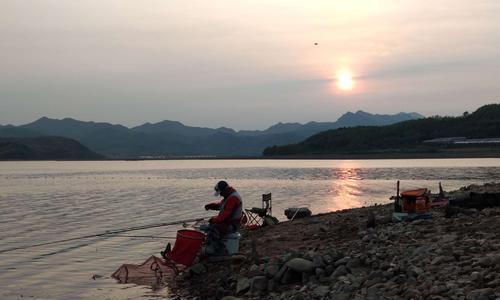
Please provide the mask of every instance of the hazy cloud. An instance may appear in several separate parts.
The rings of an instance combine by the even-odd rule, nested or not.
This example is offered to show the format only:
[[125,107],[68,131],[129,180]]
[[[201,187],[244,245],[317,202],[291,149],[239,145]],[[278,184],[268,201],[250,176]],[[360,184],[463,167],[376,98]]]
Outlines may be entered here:
[[[500,2],[494,1],[443,0],[438,2],[389,0],[313,1],[302,2],[283,0],[223,0],[219,1],[171,0],[97,0],[75,1],[51,0],[0,0],[0,124],[29,122],[41,116],[65,117],[136,125],[147,121],[178,120],[188,124],[216,127],[263,128],[280,121],[334,120],[347,110],[361,109],[378,113],[414,111],[426,114],[457,114],[500,99],[500,87],[497,82],[500,68]],[[354,89],[348,92],[335,89],[335,76],[340,68],[350,69],[355,77]]]

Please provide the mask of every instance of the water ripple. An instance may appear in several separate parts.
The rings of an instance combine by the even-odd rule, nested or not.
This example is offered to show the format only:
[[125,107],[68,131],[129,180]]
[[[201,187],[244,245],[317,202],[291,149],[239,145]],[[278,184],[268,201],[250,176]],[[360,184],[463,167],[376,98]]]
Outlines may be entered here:
[[[175,161],[145,162],[0,162],[0,250],[15,247],[25,247],[17,252],[0,253],[0,299],[18,298],[20,290],[27,297],[58,299],[98,298],[107,297],[102,291],[113,293],[124,288],[107,277],[123,262],[140,262],[152,254],[158,253],[169,239],[155,239],[108,236],[34,248],[30,245],[94,234],[115,229],[209,215],[202,209],[205,203],[216,200],[211,196],[214,182],[224,178],[238,189],[244,200],[245,207],[261,206],[260,194],[273,192],[273,212],[279,219],[284,219],[283,210],[291,206],[307,206],[315,213],[385,202],[394,192],[396,180],[402,180],[402,188],[427,187],[436,190],[439,180],[447,190],[469,184],[500,180],[500,159],[476,160],[322,161]],[[157,228],[133,232],[138,236],[174,236],[177,228]],[[91,279],[93,274],[105,275],[104,279],[96,281]],[[148,292],[141,290],[139,297],[148,298]]]

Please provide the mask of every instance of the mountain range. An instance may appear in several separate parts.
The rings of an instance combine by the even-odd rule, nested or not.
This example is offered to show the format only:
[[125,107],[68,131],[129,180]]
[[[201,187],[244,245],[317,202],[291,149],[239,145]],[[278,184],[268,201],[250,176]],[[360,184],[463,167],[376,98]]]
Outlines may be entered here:
[[310,122],[305,124],[295,123],[278,123],[265,130],[244,130],[236,131],[227,127],[211,128],[187,126],[177,121],[164,121],[156,123],[146,123],[133,128],[101,122],[91,122],[81,121],[69,118],[61,119],[54,119],[43,117],[31,123],[18,126],[7,125],[0,127],[0,137],[23,137],[56,136],[74,139],[90,149],[111,158],[134,158],[148,156],[252,156],[260,155],[265,148],[274,145],[285,145],[299,142],[319,132],[343,127],[366,126],[379,126],[397,123],[403,121],[423,118],[419,113],[400,113],[392,115],[373,114],[362,111],[353,112],[349,112],[343,115],[335,122]]
[[[466,148],[473,149],[493,149],[498,152],[499,143],[489,141],[487,144],[485,139],[500,139],[500,104],[490,104],[478,108],[475,112],[458,117],[438,117],[422,118],[378,127],[372,126],[362,126],[347,128],[341,128],[325,131],[312,136],[301,142],[288,145],[276,146],[266,148],[264,152],[265,156],[313,155],[332,155],[336,154],[349,155],[355,154],[400,153],[409,153],[413,152],[426,153],[459,152]],[[428,143],[434,140],[445,140],[450,139],[471,139],[471,143],[459,144],[455,146],[448,143]]]

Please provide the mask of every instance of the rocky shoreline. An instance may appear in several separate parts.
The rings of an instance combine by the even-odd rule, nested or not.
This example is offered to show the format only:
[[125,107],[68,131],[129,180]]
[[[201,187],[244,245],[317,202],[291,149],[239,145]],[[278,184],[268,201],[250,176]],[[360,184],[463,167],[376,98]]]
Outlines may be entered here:
[[[489,207],[480,209],[455,207],[434,209],[432,219],[401,223],[391,222],[392,205],[379,205],[323,214],[243,233],[240,249],[242,253],[229,261],[216,263],[200,262],[181,274],[170,286],[179,299],[394,299],[500,299],[500,207]],[[500,184],[485,186],[474,186],[455,191],[455,196],[486,189],[488,193],[500,191]]]

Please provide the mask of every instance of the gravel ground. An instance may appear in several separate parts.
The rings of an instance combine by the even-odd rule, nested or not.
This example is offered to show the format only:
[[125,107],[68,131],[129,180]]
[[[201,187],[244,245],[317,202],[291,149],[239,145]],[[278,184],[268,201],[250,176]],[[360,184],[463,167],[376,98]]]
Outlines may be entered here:
[[[401,223],[391,222],[392,204],[353,209],[318,215],[252,231],[244,232],[240,248],[242,255],[235,256],[232,260],[221,263],[200,262],[184,272],[169,286],[183,299],[405,299],[500,299],[500,206],[480,209],[454,207],[434,209],[432,219]],[[486,186],[474,186],[461,189],[462,192],[478,192],[499,193],[500,184],[491,184]]]

